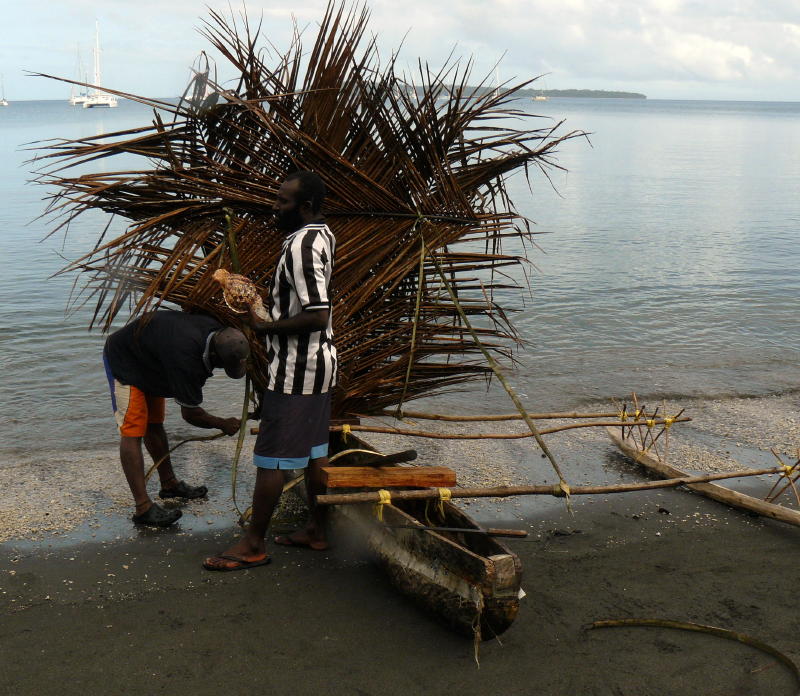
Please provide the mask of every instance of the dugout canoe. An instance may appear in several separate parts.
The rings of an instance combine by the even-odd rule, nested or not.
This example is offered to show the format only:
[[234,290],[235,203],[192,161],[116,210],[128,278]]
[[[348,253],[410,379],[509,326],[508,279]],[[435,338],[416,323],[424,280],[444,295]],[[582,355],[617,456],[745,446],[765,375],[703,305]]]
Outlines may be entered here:
[[[340,505],[333,508],[333,523],[355,528],[364,538],[377,563],[384,569],[392,585],[425,611],[467,637],[487,640],[506,631],[516,618],[520,606],[522,567],[518,556],[497,538],[483,534],[397,528],[430,526],[481,529],[478,524],[451,502],[427,504],[423,501],[398,501],[382,506],[382,520],[378,518],[375,504]],[[376,450],[367,443],[351,434],[344,443],[339,433],[332,433],[331,453],[354,449]],[[336,460],[337,464],[358,466],[371,456],[363,453],[352,453]]]
[[[722,503],[796,526],[800,526],[800,511],[744,494],[711,482],[703,483],[685,484],[687,488]],[[606,427],[607,432],[611,440],[623,454],[655,474],[663,478],[679,478],[691,475],[678,468],[662,461],[648,452],[644,452],[632,439],[621,437],[620,429],[615,427]]]

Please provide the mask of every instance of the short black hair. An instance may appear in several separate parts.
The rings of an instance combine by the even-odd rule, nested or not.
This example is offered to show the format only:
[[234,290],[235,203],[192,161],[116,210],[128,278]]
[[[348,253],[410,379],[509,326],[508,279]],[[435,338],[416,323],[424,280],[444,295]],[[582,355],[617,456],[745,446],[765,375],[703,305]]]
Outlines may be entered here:
[[313,213],[317,213],[321,211],[323,201],[327,192],[326,187],[320,176],[314,172],[303,170],[291,173],[286,177],[286,181],[297,180],[299,183],[299,195],[302,199],[298,202],[310,201]]

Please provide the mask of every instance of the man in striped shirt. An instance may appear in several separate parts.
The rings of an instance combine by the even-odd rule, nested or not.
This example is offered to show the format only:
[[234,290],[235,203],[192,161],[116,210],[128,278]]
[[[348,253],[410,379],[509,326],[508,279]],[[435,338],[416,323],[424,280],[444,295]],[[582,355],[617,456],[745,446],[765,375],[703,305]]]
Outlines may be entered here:
[[259,298],[250,309],[251,325],[257,333],[265,333],[267,342],[268,380],[262,403],[261,423],[254,451],[254,464],[258,467],[253,499],[251,520],[241,540],[222,554],[204,561],[205,569],[228,571],[263,565],[270,561],[264,542],[268,525],[282,492],[285,469],[304,469],[312,516],[306,528],[285,536],[275,536],[275,543],[321,550],[327,548],[322,507],[314,504],[316,496],[324,491],[320,469],[327,464],[330,412],[330,390],[336,383],[336,350],[333,344],[330,286],[336,240],[325,222],[321,211],[326,188],[319,176],[312,172],[302,171],[290,175],[280,187],[273,209],[278,229],[286,235],[270,288],[268,319],[264,320]]

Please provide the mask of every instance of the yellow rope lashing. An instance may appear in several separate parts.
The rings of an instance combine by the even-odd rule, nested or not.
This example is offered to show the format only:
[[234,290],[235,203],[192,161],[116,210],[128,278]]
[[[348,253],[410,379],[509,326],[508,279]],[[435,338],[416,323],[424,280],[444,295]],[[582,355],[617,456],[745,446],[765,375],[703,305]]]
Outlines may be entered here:
[[676,420],[672,417],[667,417],[664,419],[664,423],[665,429],[669,429],[671,426],[675,421]]
[[350,424],[343,424],[342,429],[342,438],[343,442],[347,442],[347,438],[348,436],[351,432],[351,428]]
[[383,507],[391,503],[391,495],[389,491],[381,488],[378,492],[381,499],[375,505],[376,516],[379,521],[383,522]]
[[569,485],[563,481],[553,485],[552,495],[555,497],[567,497],[571,495],[571,491]]
[[652,429],[655,425],[655,420],[653,419],[648,419],[646,422],[646,424],[647,428]]
[[439,497],[438,508],[442,519],[444,520],[445,516],[444,507],[444,503],[450,501],[452,497],[452,493],[450,489],[444,488],[439,488]]

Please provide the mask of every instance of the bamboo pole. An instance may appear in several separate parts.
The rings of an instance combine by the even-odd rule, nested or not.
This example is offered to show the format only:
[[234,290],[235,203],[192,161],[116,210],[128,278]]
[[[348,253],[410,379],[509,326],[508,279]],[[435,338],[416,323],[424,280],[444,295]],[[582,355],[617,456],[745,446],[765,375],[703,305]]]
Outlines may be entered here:
[[[484,439],[521,439],[535,436],[534,432],[512,433],[470,433],[466,434],[448,433],[442,433],[376,426],[356,425],[348,425],[348,430],[354,432],[367,432],[408,436],[435,439],[471,440]],[[625,425],[647,425],[647,421],[603,421],[588,423],[576,423],[537,431],[539,435],[549,434],[577,428],[618,426]],[[329,427],[332,432],[341,432],[345,426],[337,425]],[[670,422],[686,422],[691,421],[691,417],[683,417]],[[666,425],[666,420],[654,420],[651,425]],[[256,427],[251,430],[257,432]]]
[[[624,484],[600,486],[586,486],[570,487],[570,495],[599,495],[659,489],[726,479],[748,477],[781,473],[783,468],[775,467],[769,469],[747,470],[697,476],[686,476],[644,483]],[[452,498],[507,497],[525,495],[549,495],[562,498],[564,494],[559,484],[551,485],[513,486],[461,488],[449,489]],[[366,503],[376,503],[381,501],[381,495],[378,490],[366,492],[341,494],[324,494],[317,497],[318,504],[327,505]],[[421,490],[398,490],[390,492],[392,500],[415,500],[438,499],[441,495],[439,489],[425,489]],[[797,524],[800,525],[800,512],[787,510],[797,515]]]
[[[523,416],[518,413],[489,415],[457,416],[409,411],[404,410],[400,413],[402,418],[425,420],[432,420],[452,422],[490,422],[501,421],[524,420]],[[618,418],[621,412],[598,413],[554,412],[552,413],[528,413],[529,417],[534,420],[544,419]],[[384,411],[383,414],[387,416],[396,417],[396,412]]]

